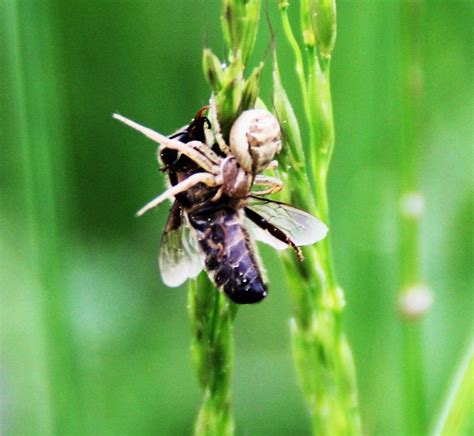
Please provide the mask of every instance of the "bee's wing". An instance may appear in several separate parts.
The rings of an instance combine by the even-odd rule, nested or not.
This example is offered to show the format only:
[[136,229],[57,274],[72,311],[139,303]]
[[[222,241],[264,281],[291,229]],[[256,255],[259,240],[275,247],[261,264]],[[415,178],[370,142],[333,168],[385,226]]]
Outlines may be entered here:
[[163,282],[168,286],[173,287],[179,286],[189,278],[193,278],[197,276],[204,267],[204,257],[199,248],[196,236],[187,221],[178,204],[175,202],[172,207],[166,227],[161,239],[159,258],[159,266]]
[[[328,230],[327,226],[318,219],[303,210],[287,204],[257,197],[252,197],[246,209],[246,215],[250,223],[251,232],[256,239],[268,244],[277,249],[281,250],[287,248],[289,244],[285,241],[283,236],[287,236],[297,246],[309,245],[318,242],[326,237]],[[280,236],[281,231],[284,235]],[[250,208],[250,213],[247,212]]]

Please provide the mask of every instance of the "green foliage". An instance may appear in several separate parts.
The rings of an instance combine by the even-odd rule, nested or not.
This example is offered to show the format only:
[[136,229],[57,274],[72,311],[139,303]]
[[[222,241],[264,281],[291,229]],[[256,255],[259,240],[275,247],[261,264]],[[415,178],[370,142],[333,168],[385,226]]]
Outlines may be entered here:
[[317,46],[320,56],[324,59],[328,59],[330,58],[335,45],[336,35],[336,0],[303,0],[303,4],[302,15],[308,17],[308,19],[304,18],[303,17],[304,23],[309,21],[311,25],[311,30],[303,28],[303,32],[311,33],[314,38],[315,45]]
[[234,57],[240,57],[245,66],[252,52],[256,39],[260,14],[261,0],[223,0],[222,19],[222,27],[227,46],[230,50],[229,58],[232,63]]
[[[16,99],[12,108],[13,116],[19,130],[15,150],[21,162],[22,185],[21,200],[28,249],[24,252],[24,260],[36,281],[36,285],[43,298],[39,300],[37,309],[41,328],[45,333],[42,340],[45,351],[42,377],[51,381],[34,406],[45,410],[38,418],[38,429],[44,433],[59,433],[78,430],[81,403],[74,393],[77,387],[76,370],[76,345],[70,319],[64,315],[63,308],[66,303],[63,291],[65,283],[65,261],[59,254],[64,250],[62,236],[65,231],[64,213],[61,202],[68,194],[62,171],[65,161],[62,151],[64,147],[64,138],[60,127],[63,121],[61,110],[63,103],[57,89],[56,67],[58,63],[53,43],[52,12],[48,4],[43,6],[36,15],[15,2],[10,2],[3,6],[8,34],[6,42],[10,55],[8,67],[17,72],[12,81]],[[28,33],[19,23],[22,18],[31,22]],[[41,56],[31,56],[39,44],[45,47]],[[41,407],[40,401],[50,402],[47,407]],[[32,84],[37,80],[41,82],[41,88]],[[50,108],[48,112],[43,111],[44,104]]]
[[195,431],[196,435],[228,435],[233,434],[234,425],[231,410],[231,397],[230,390],[233,359],[232,328],[233,310],[235,316],[235,306],[228,302],[226,298],[221,292],[217,292],[204,274],[189,285],[189,310],[193,335],[192,352],[200,386],[203,392],[201,408],[196,422]]
[[468,434],[474,427],[473,407],[474,393],[474,343],[471,343],[456,373],[442,409],[440,416],[433,433],[434,436]]
[[[341,313],[344,302],[343,292],[336,281],[329,241],[327,237],[315,247],[307,247],[305,251],[306,261],[301,264],[294,258],[285,253],[285,267],[290,290],[295,306],[295,316],[291,325],[295,361],[301,387],[313,420],[313,434],[359,434],[361,430],[358,409],[354,365],[350,349],[341,327]],[[299,48],[287,15],[287,4],[280,8],[287,40],[294,52],[302,94],[303,108],[310,133],[310,151],[305,157],[301,144],[300,129],[291,104],[283,87],[275,54],[274,71],[274,106],[284,133],[285,142],[284,148],[290,148],[288,162],[284,162],[284,169],[289,168],[287,180],[289,186],[299,186],[298,195],[289,196],[293,203],[320,216],[325,222],[329,222],[327,191],[327,174],[334,144],[334,130],[331,95],[329,81],[328,46],[315,34],[335,32],[335,10],[333,18],[334,25],[326,20],[313,21],[316,5],[309,2],[301,2],[301,35],[305,44],[308,70],[304,71],[302,50]],[[308,183],[305,167],[311,169],[313,184]],[[332,29],[323,29],[328,25]]]
[[[424,350],[422,337],[423,333],[423,321],[431,306],[432,292],[424,282],[422,271],[420,238],[421,222],[425,207],[425,197],[419,185],[418,163],[421,150],[421,141],[424,134],[422,121],[424,109],[424,69],[422,55],[422,40],[417,36],[423,32],[424,0],[403,0],[401,4],[401,13],[404,18],[400,31],[401,49],[401,60],[400,79],[402,91],[401,144],[403,155],[399,165],[400,181],[400,197],[399,201],[400,213],[400,241],[399,245],[400,259],[400,276],[399,301],[402,320],[402,340],[403,347],[405,430],[407,434],[422,434],[428,431],[423,360]],[[424,302],[418,309],[412,301],[416,300]]]
[[255,67],[248,78],[244,78],[245,64],[242,57],[243,49],[236,50],[235,54],[231,54],[227,61],[220,62],[216,55],[209,49],[205,49],[203,53],[203,67],[205,76],[215,96],[215,101],[219,120],[224,138],[227,138],[232,125],[240,113],[250,108],[254,107],[259,91],[259,81],[263,65],[262,63]]

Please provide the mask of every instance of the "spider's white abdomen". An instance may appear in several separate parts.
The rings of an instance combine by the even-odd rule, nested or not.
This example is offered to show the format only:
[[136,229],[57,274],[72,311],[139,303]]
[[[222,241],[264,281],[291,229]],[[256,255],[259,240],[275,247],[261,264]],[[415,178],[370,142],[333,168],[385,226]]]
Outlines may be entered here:
[[281,147],[280,126],[275,116],[271,113],[262,109],[253,109],[244,112],[240,115],[231,128],[230,137],[230,147],[233,154],[244,169],[249,172],[254,173],[261,171],[273,160],[275,155],[280,151]]

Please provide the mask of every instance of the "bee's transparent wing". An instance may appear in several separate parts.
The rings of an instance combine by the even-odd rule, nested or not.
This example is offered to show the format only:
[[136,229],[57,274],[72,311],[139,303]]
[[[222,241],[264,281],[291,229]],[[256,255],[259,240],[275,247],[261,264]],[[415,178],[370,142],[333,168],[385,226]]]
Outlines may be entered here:
[[159,266],[163,282],[168,286],[175,287],[179,286],[189,278],[194,278],[201,272],[204,267],[204,257],[199,248],[197,238],[178,205],[174,203],[164,232],[161,239],[159,258]]
[[277,229],[289,237],[296,246],[300,246],[313,244],[325,238],[327,234],[328,230],[327,226],[317,218],[303,210],[287,204],[257,197],[252,197],[247,208],[259,215],[264,220],[249,219],[253,214],[247,214],[251,234],[257,239],[277,249],[281,250],[287,248],[289,244],[285,242],[283,238],[279,237]]

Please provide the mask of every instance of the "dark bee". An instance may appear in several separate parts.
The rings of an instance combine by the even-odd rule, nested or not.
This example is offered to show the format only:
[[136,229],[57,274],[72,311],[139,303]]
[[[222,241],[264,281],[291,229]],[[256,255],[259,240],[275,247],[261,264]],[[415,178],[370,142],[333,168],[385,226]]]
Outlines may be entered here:
[[[141,132],[160,144],[158,155],[163,165],[162,171],[166,172],[171,186],[139,211],[139,216],[167,199],[174,199],[161,243],[159,261],[163,282],[169,286],[180,286],[186,279],[196,277],[204,267],[215,283],[234,303],[245,304],[260,302],[267,294],[267,286],[253,239],[262,241],[278,249],[292,247],[302,260],[300,246],[314,243],[324,238],[328,228],[320,221],[306,212],[292,206],[262,197],[278,191],[283,187],[279,179],[258,174],[275,164],[274,157],[281,149],[280,128],[275,117],[267,111],[255,109],[243,112],[231,128],[228,146],[222,137],[214,106],[210,107],[212,124],[204,114],[208,107],[200,109],[190,124],[168,138],[119,115],[114,117]],[[251,191],[254,185],[267,187],[263,190]]]

